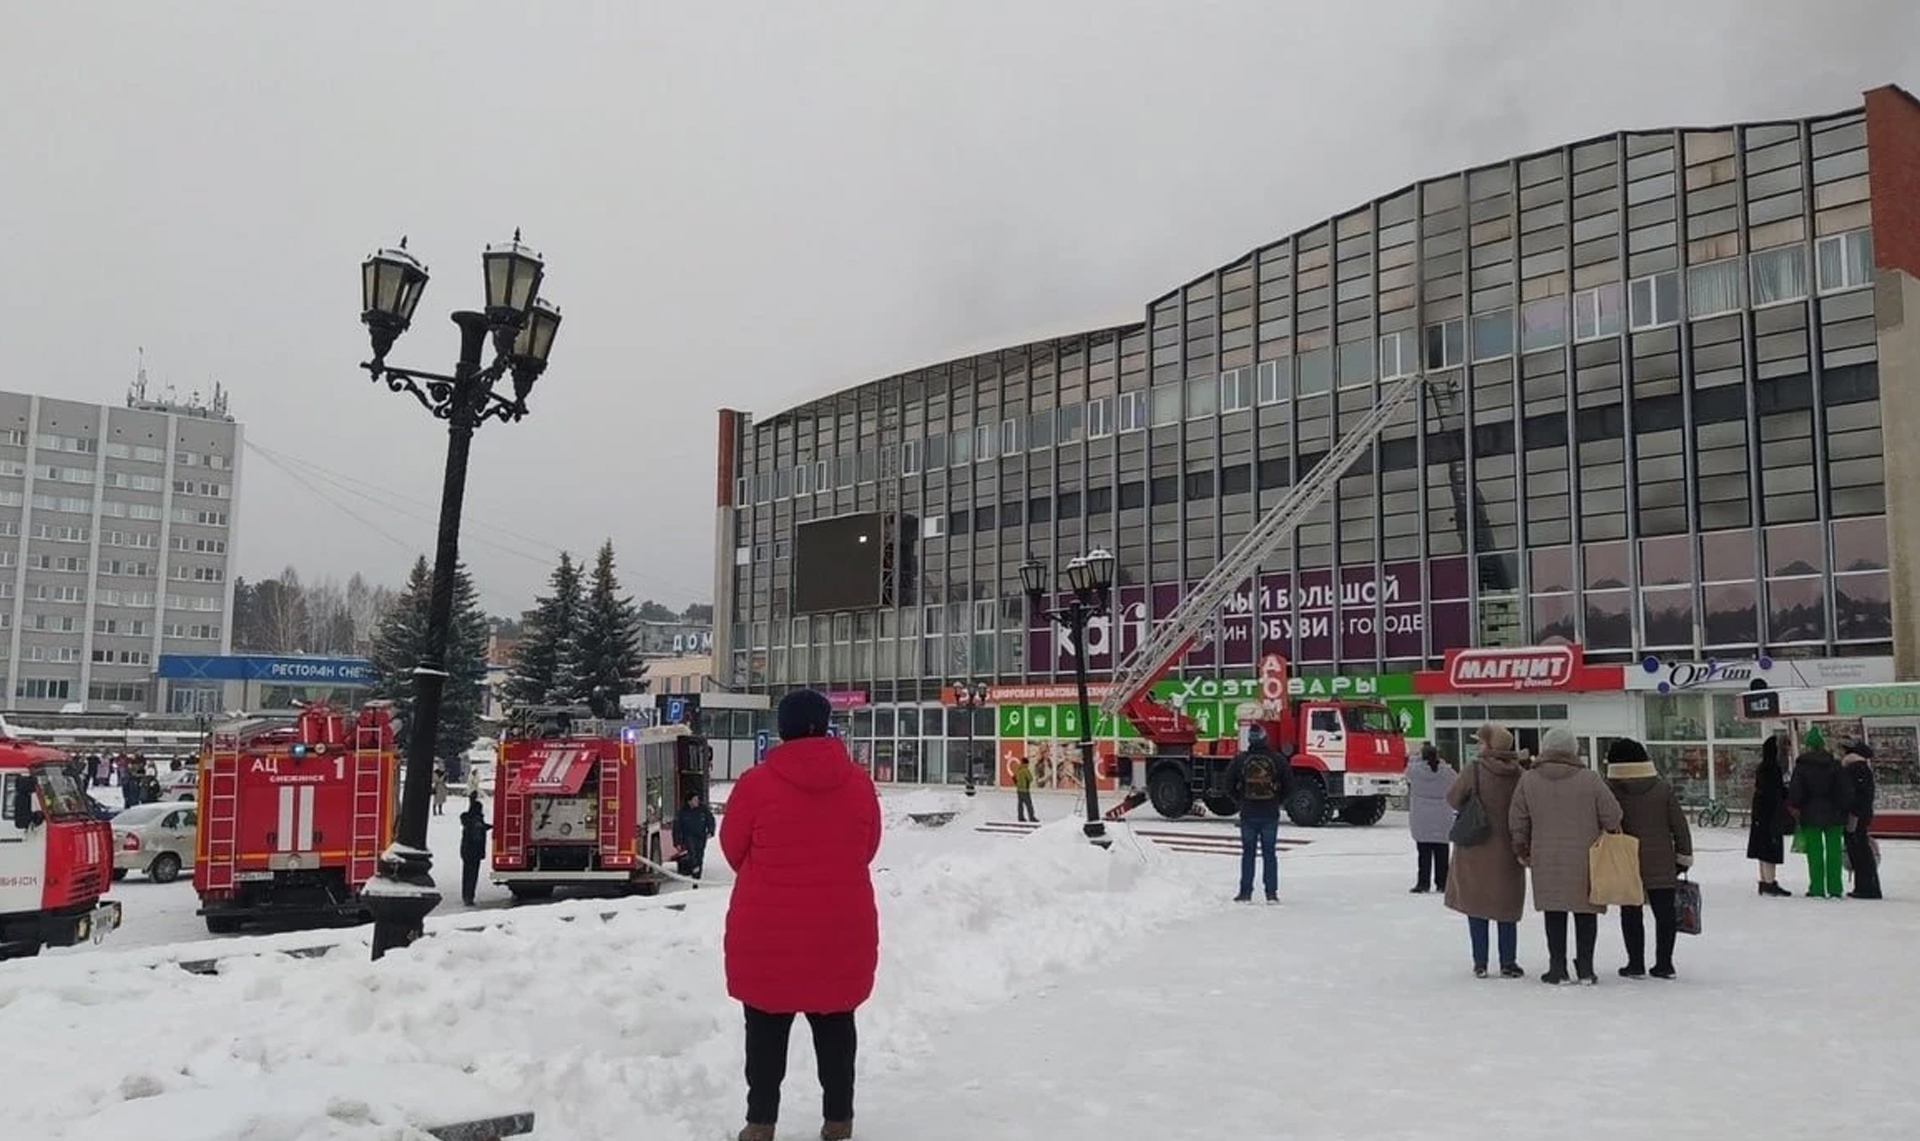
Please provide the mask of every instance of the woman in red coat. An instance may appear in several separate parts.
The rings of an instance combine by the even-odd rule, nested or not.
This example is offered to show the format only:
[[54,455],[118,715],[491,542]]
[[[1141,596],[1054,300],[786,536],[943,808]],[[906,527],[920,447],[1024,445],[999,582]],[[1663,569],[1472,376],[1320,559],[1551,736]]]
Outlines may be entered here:
[[782,743],[739,779],[727,801],[719,833],[721,849],[736,875],[723,940],[728,993],[745,1007],[747,1122],[739,1141],[773,1141],[794,1015],[806,1014],[813,1036],[823,1094],[823,1141],[851,1138],[856,1040],[854,1012],[872,993],[878,957],[878,917],[869,867],[880,844],[881,822],[875,786],[838,740],[828,735],[831,707],[823,694],[801,689],[782,698],[776,719]]

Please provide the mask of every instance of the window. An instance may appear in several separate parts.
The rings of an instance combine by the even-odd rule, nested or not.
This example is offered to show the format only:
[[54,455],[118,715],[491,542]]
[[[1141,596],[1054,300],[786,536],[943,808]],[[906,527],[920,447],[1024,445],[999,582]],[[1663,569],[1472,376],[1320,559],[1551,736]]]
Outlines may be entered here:
[[1754,253],[1750,258],[1753,304],[1757,307],[1805,298],[1809,292],[1806,249],[1798,244]]
[[1475,315],[1472,319],[1471,334],[1472,359],[1479,361],[1511,357],[1514,351],[1513,313],[1511,309],[1502,309],[1493,312]]
[[133,450],[133,459],[144,462],[161,463],[166,462],[166,453],[161,449],[149,446],[136,446]]
[[1619,283],[1611,283],[1574,294],[1573,302],[1574,335],[1576,342],[1619,335],[1622,330],[1621,289]]
[[1411,331],[1400,331],[1383,335],[1379,340],[1379,365],[1381,379],[1389,379],[1407,375],[1417,370],[1417,363],[1411,346],[1412,336]]
[[1154,386],[1149,389],[1150,405],[1150,422],[1155,428],[1174,424],[1179,421],[1181,413],[1181,393],[1180,386],[1176,384]]
[[1630,328],[1637,331],[1677,323],[1680,314],[1678,273],[1670,272],[1639,278],[1629,284],[1629,304]]
[[1028,447],[1032,450],[1038,450],[1050,447],[1054,444],[1054,434],[1056,423],[1054,410],[1048,409],[1035,412],[1029,416]]
[[921,538],[935,538],[943,536],[946,532],[946,517],[937,515],[928,515],[921,518]]
[[72,681],[65,679],[21,679],[16,685],[16,698],[38,700],[70,700]]
[[1464,329],[1461,321],[1453,320],[1427,326],[1425,330],[1425,367],[1430,370],[1458,367],[1464,361]]
[[1219,392],[1217,379],[1213,376],[1190,378],[1186,383],[1185,404],[1187,419],[1202,419],[1218,414]]
[[1332,387],[1334,371],[1332,349],[1322,348],[1301,353],[1296,359],[1298,371],[1298,392],[1303,396],[1328,392]]
[[1148,398],[1145,392],[1136,391],[1120,393],[1119,398],[1118,432],[1140,431],[1147,427]]
[[1251,409],[1255,403],[1255,386],[1246,369],[1238,368],[1224,371],[1220,377],[1220,411],[1225,412],[1235,412]]
[[921,469],[921,440],[909,440],[904,442],[901,448],[901,470],[903,475],[917,475]]
[[1289,397],[1291,388],[1291,359],[1284,358],[1279,360],[1262,362],[1256,367],[1256,384],[1258,401],[1262,406],[1283,402]]
[[995,426],[991,424],[984,424],[975,429],[975,437],[974,450],[976,459],[981,461],[992,460],[998,453],[998,435]]
[[[948,463],[948,435],[943,434],[926,437],[923,444],[923,458],[924,470],[933,471],[946,467]],[[800,472],[804,472],[808,469],[803,465]]]
[[1688,316],[1696,318],[1737,311],[1742,307],[1741,286],[1741,262],[1737,257],[1689,267],[1687,281],[1687,300]]
[[1521,351],[1528,352],[1555,348],[1564,344],[1567,338],[1568,309],[1565,297],[1550,297],[1522,305],[1520,313]]
[[1864,229],[1820,238],[1816,248],[1820,291],[1824,293],[1864,287],[1872,283],[1873,256],[1870,231]]
[[1339,385],[1344,388],[1359,387],[1371,383],[1375,377],[1376,359],[1376,342],[1370,337],[1363,341],[1342,342],[1336,349],[1336,369]]
[[1077,404],[1060,407],[1055,414],[1055,442],[1062,445],[1077,443],[1081,438],[1085,421],[1085,407]]
[[33,527],[33,538],[54,541],[84,543],[91,538],[90,528],[77,526],[41,523]]
[[1011,456],[1025,450],[1025,420],[1015,417],[1002,420],[1000,438],[1000,454]]
[[1088,440],[1103,438],[1111,435],[1114,431],[1112,397],[1101,397],[1089,402],[1085,407],[1085,430]]
[[794,494],[799,495],[810,494],[813,489],[812,478],[814,469],[811,464],[804,463],[794,470]]

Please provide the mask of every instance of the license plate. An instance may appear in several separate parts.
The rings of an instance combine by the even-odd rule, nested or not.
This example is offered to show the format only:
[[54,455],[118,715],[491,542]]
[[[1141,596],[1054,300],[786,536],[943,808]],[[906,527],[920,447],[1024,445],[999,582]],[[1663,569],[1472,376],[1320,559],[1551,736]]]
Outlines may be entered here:
[[271,881],[273,877],[273,871],[243,871],[235,873],[234,879],[239,882],[258,882]]

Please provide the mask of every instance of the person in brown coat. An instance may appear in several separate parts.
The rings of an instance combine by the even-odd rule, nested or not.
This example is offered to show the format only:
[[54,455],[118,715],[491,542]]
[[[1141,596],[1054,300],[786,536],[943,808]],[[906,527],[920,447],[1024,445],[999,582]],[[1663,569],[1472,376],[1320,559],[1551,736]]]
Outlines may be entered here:
[[1510,809],[1510,829],[1515,856],[1530,869],[1534,907],[1543,913],[1551,963],[1541,982],[1558,986],[1567,982],[1567,916],[1574,915],[1575,936],[1574,973],[1581,984],[1597,985],[1593,962],[1598,916],[1605,908],[1590,902],[1589,849],[1602,831],[1617,832],[1621,829],[1621,807],[1598,774],[1581,764],[1576,739],[1566,729],[1554,728],[1543,735],[1536,763],[1520,780]]
[[1638,840],[1641,878],[1655,923],[1655,960],[1651,972],[1646,969],[1643,907],[1621,907],[1621,930],[1629,962],[1618,972],[1624,978],[1674,978],[1673,955],[1676,941],[1678,918],[1676,903],[1679,874],[1693,863],[1690,828],[1670,784],[1659,776],[1643,745],[1632,738],[1617,738],[1607,750],[1607,784],[1621,806],[1624,831]]
[[1458,812],[1477,793],[1492,830],[1486,840],[1471,846],[1454,845],[1445,890],[1445,905],[1468,918],[1475,977],[1485,978],[1488,974],[1490,923],[1498,926],[1499,971],[1502,978],[1525,977],[1517,961],[1517,925],[1525,908],[1526,876],[1515,854],[1509,830],[1510,807],[1522,773],[1510,730],[1490,723],[1476,732],[1477,756],[1453,781],[1446,795],[1447,803]]

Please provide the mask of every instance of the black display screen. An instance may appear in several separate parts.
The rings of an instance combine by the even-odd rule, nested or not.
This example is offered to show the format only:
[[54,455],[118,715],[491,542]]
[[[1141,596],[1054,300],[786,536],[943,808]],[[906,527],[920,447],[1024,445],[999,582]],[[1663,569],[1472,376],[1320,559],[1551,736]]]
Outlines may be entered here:
[[800,524],[795,530],[792,608],[796,614],[875,609],[883,605],[882,574],[886,548],[883,517],[880,513],[860,513]]

